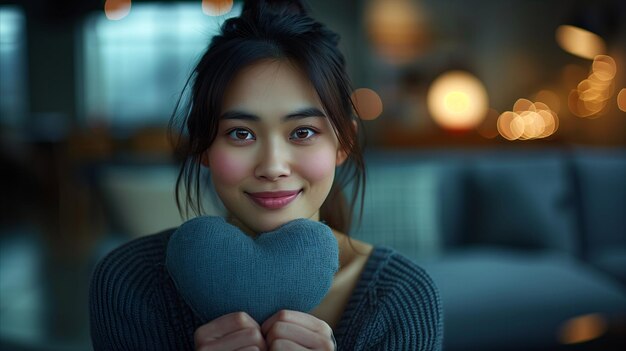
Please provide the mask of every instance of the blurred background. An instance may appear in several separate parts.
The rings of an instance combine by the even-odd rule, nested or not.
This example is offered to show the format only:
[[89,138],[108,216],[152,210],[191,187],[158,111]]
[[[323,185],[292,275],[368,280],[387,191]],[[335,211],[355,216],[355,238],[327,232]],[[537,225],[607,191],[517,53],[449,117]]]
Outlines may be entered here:
[[[313,16],[341,35],[340,43],[354,87],[353,99],[364,121],[369,178],[364,223],[350,234],[368,242],[393,246],[426,267],[441,290],[446,316],[446,350],[622,350],[626,343],[626,1],[525,0],[309,0]],[[223,21],[241,12],[241,1],[215,0],[48,0],[0,1],[0,337],[1,350],[91,350],[87,304],[89,278],[96,262],[112,249],[129,240],[178,225],[182,221],[173,198],[177,164],[166,136],[167,121],[194,65]],[[208,203],[210,213],[224,211],[218,204]]]

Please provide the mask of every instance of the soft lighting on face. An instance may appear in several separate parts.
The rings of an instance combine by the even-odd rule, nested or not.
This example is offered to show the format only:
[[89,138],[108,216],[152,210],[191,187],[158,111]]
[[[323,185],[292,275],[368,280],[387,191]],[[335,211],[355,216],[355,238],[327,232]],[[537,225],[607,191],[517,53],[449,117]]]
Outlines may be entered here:
[[374,91],[370,89],[364,88],[359,88],[354,91],[351,95],[351,99],[360,118],[364,120],[371,120],[375,119],[380,116],[383,110],[383,106],[382,101],[378,94]]
[[619,93],[618,92],[617,101],[618,107],[621,111],[626,112],[626,88],[622,88],[624,89],[621,89]]
[[233,0],[202,0],[202,10],[206,15],[213,16],[221,16],[226,14],[232,10],[233,4]]
[[563,50],[580,57],[588,59],[592,59],[597,55],[605,54],[606,46],[604,40],[597,35],[581,28],[569,25],[560,25],[556,31],[556,40]]
[[428,108],[435,121],[444,128],[456,130],[465,130],[473,128],[480,124],[485,117],[488,110],[488,98],[487,93],[482,83],[475,77],[467,72],[459,71],[451,71],[444,74],[437,78],[430,88],[428,93],[427,100]]
[[125,17],[130,13],[131,7],[131,0],[106,0],[104,5],[104,9],[106,17],[110,20],[119,20]]
[[608,329],[608,324],[605,318],[599,314],[589,314],[570,319],[564,322],[559,331],[558,338],[562,344],[574,344],[589,341],[597,338],[603,335]]

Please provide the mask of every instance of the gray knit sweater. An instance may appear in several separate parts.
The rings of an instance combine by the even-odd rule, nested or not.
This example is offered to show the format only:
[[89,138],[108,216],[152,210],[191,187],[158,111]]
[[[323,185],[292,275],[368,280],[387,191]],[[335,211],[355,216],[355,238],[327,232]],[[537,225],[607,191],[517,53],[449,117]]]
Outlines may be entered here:
[[[193,333],[202,323],[178,293],[165,267],[165,253],[168,241],[174,229],[136,239],[117,248],[100,260],[96,266],[91,281],[89,302],[91,339],[95,350],[194,350]],[[334,330],[338,350],[441,350],[443,333],[443,316],[441,303],[436,288],[427,273],[413,262],[392,249],[375,246],[339,322]]]

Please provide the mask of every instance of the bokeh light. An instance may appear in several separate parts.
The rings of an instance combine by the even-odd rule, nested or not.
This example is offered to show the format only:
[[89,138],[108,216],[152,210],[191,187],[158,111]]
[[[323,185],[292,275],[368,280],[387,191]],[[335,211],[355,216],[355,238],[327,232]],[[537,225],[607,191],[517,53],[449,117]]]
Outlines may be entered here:
[[513,107],[513,111],[505,111],[499,117],[497,123],[499,133],[507,140],[527,140],[545,138],[554,134],[557,130],[559,125],[559,121],[557,113],[551,109],[548,105],[540,101],[534,102],[520,97],[515,103]]
[[474,76],[464,71],[450,71],[439,76],[431,86],[428,92],[427,99],[428,108],[436,123],[444,128],[454,130],[466,130],[471,129],[479,125],[485,117],[488,110],[488,95],[481,81]]
[[524,131],[524,121],[518,114],[511,111],[504,111],[499,117],[497,123],[497,128],[499,132],[505,139],[510,140],[515,140],[521,137]]
[[557,94],[552,91],[548,90],[541,90],[536,94],[534,99],[536,103],[539,102],[543,103],[549,107],[549,109],[557,113],[560,111],[561,102]]
[[527,111],[535,111],[535,107],[533,103],[529,100],[528,99],[520,98],[515,103],[513,107],[513,112],[520,114],[521,113]]
[[617,99],[618,108],[622,111],[626,112],[626,88],[622,88],[618,94]]
[[393,63],[405,63],[410,61],[420,54],[428,42],[428,36],[423,12],[414,1],[406,0],[375,0],[370,2],[365,13],[365,21],[369,37],[378,53],[387,60]]
[[564,322],[559,331],[558,340],[563,344],[575,344],[592,340],[602,336],[608,330],[608,324],[605,318],[599,314],[587,314],[570,319]]
[[605,54],[606,45],[603,39],[596,34],[578,27],[567,25],[560,25],[556,31],[556,40],[563,50],[571,54],[587,59],[592,59],[597,55]]
[[351,94],[351,98],[359,117],[364,120],[372,120],[378,118],[381,114],[383,110],[383,104],[381,99],[379,95],[374,91],[370,89],[364,88],[358,88]]
[[202,10],[206,15],[213,16],[221,16],[226,14],[230,12],[233,6],[233,0],[202,0]]
[[617,67],[615,61],[612,57],[605,55],[599,55],[594,58],[592,66],[592,71],[600,80],[605,81],[609,81],[613,79],[617,71]]
[[576,88],[571,91],[568,98],[568,106],[573,115],[580,117],[593,119],[599,117],[605,109],[614,92],[614,79],[617,71],[617,67],[614,59],[609,56],[603,55],[597,55],[594,59],[590,74],[584,79],[577,84]]
[[132,4],[131,0],[106,0],[104,7],[105,16],[110,20],[120,20],[128,15],[130,12]]

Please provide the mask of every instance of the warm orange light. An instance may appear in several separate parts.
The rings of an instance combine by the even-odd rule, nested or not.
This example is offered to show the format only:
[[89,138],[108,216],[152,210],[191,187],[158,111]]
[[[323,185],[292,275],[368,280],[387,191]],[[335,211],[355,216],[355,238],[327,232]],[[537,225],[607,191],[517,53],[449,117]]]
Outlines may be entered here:
[[589,117],[601,111],[597,108],[602,106],[593,106],[593,100],[587,105],[580,97],[578,91],[574,89],[570,92],[568,100],[568,105],[571,111],[575,116],[584,118]]
[[106,0],[104,7],[105,16],[110,20],[119,20],[127,16],[130,12],[132,3],[131,0]]
[[579,96],[582,101],[603,101],[607,100],[610,96],[610,92],[609,85],[602,82],[597,81],[593,79],[586,79],[580,82],[577,88]]
[[605,54],[606,46],[604,40],[597,35],[581,28],[569,25],[560,25],[556,31],[556,42],[566,51],[577,56],[588,59],[592,59],[597,55]]
[[537,113],[543,118],[544,129],[543,133],[539,134],[536,138],[545,138],[550,136],[555,133],[558,128],[558,117],[555,112],[547,110],[539,110]]
[[599,314],[588,314],[570,319],[564,322],[559,331],[558,338],[562,344],[574,344],[589,341],[597,338],[603,335],[608,330],[608,324],[605,318]]
[[202,10],[206,15],[213,16],[221,16],[226,14],[232,10],[233,4],[233,0],[202,0]]
[[576,89],[571,92],[568,99],[568,105],[572,113],[577,116],[594,119],[600,116],[605,109],[614,92],[614,79],[617,69],[614,59],[609,56],[603,55],[598,55],[594,57],[591,72],[587,78],[578,83]]
[[436,123],[444,128],[456,130],[465,130],[473,128],[479,125],[485,117],[488,110],[488,98],[486,90],[481,81],[469,73],[462,71],[450,71],[438,77],[429,89],[427,97],[427,102],[428,108]]
[[513,107],[513,112],[519,114],[526,111],[535,111],[536,109],[533,103],[529,100],[528,99],[520,98],[515,103]]
[[545,128],[544,120],[541,115],[536,112],[532,111],[526,111],[520,114],[520,116],[524,123],[524,129],[522,134],[520,137],[521,140],[525,140],[537,138],[539,136],[544,132]]
[[605,55],[599,55],[594,57],[594,61],[592,65],[592,69],[593,73],[599,80],[604,81],[608,81],[612,80],[615,76],[617,69],[616,64],[613,58],[609,56]]
[[548,137],[555,133],[558,128],[558,116],[548,105],[542,102],[533,102],[527,99],[517,99],[513,107],[513,111],[506,111],[498,118],[498,130],[502,136],[509,140],[528,140]]
[[541,90],[536,94],[535,98],[536,104],[539,102],[546,104],[550,109],[556,112],[560,112],[560,100],[556,93],[549,90]]
[[416,3],[409,0],[375,0],[371,1],[365,12],[365,21],[369,36],[373,43],[376,50],[385,58],[391,62],[396,63],[402,63],[407,62],[419,55],[426,45],[428,40],[424,16]]
[[618,92],[617,101],[618,107],[621,111],[626,112],[626,88],[622,88],[624,89],[621,89],[619,93]]
[[364,120],[371,120],[375,119],[380,116],[383,110],[383,106],[382,101],[378,94],[374,91],[370,89],[364,88],[359,88],[352,93],[351,98],[359,117]]
[[525,125],[524,124],[524,120],[517,114],[511,111],[506,111],[499,116],[497,123],[497,127],[498,131],[505,139],[510,140],[515,140],[520,138],[524,132]]

